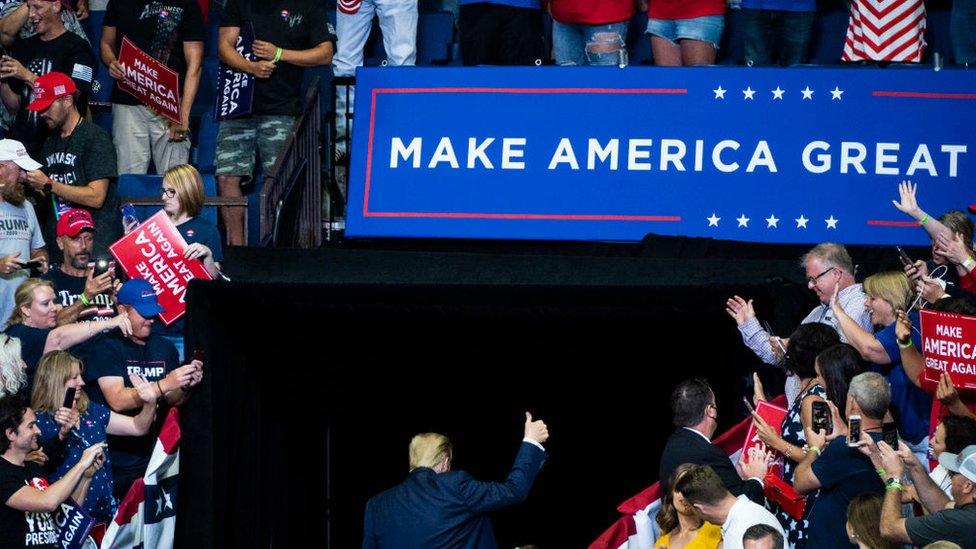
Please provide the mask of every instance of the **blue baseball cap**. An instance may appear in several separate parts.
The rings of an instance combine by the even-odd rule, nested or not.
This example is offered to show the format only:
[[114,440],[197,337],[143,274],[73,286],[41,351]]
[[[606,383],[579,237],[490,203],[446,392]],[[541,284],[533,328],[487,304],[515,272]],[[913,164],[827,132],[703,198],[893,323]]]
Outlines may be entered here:
[[131,306],[142,316],[146,318],[150,318],[165,311],[159,304],[154,289],[146,280],[139,278],[133,278],[124,283],[118,291],[116,297],[117,303]]

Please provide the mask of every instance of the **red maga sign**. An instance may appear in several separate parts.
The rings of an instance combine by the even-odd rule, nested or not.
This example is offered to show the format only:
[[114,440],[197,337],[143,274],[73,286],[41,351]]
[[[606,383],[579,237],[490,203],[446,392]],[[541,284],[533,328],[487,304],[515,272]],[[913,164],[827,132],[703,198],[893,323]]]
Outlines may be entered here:
[[129,93],[138,99],[145,105],[165,117],[178,123],[182,123],[181,112],[179,78],[177,73],[137,47],[128,38],[123,37],[118,59],[123,68],[124,78],[118,81],[119,88]]
[[187,244],[165,212],[161,210],[110,246],[110,251],[130,278],[144,278],[153,286],[160,304],[165,310],[158,316],[167,326],[183,315],[186,309],[185,298],[187,283],[194,278],[211,279],[210,275],[200,260],[194,259],[188,260],[183,257]]
[[956,388],[976,390],[976,317],[935,311],[921,310],[920,315],[922,342],[922,351],[925,361],[923,380],[929,382],[937,382],[942,372],[947,372]]
[[[781,435],[782,423],[787,414],[786,409],[766,401],[760,400],[757,404],[755,408],[756,413],[771,427],[779,434]],[[749,449],[754,447],[764,451],[773,449],[766,448],[759,437],[757,436],[755,423],[750,423],[746,438],[742,448],[742,454],[747,457]]]

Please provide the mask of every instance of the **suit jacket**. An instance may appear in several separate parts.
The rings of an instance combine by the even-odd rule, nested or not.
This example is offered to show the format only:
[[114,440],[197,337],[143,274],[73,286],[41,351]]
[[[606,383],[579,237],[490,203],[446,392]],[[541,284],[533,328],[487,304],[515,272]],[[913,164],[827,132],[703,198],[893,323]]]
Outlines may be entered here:
[[761,505],[765,502],[762,484],[755,480],[742,480],[728,456],[723,450],[707,441],[702,435],[683,427],[675,430],[666,443],[660,463],[660,480],[663,491],[671,489],[667,485],[671,475],[678,466],[684,463],[690,463],[710,466],[718,475],[727,489],[735,496],[746,495],[751,500]]
[[546,457],[546,453],[531,443],[523,442],[508,476],[504,482],[479,482],[463,471],[454,471],[438,474],[426,467],[414,469],[402,484],[378,494],[368,501],[365,512],[363,548],[449,548],[484,549],[498,547],[487,513],[522,501],[527,497],[532,484]]

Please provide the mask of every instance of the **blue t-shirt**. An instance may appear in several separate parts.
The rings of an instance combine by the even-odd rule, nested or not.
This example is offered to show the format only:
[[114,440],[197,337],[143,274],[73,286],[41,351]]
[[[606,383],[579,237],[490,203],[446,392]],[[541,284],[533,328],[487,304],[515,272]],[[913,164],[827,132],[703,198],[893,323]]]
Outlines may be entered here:
[[[63,459],[48,480],[54,482],[61,478],[75,465],[79,462],[84,451],[89,445],[104,442],[111,412],[108,407],[90,401],[87,411],[80,419],[80,426],[67,437],[64,442]],[[107,454],[105,466],[98,470],[93,477],[84,502],[84,508],[98,523],[107,523],[113,519],[116,505],[112,492],[111,456]],[[37,425],[41,432],[40,439],[46,441],[57,437],[60,428],[51,412],[37,413]]]
[[[151,382],[159,381],[169,372],[178,366],[177,352],[172,343],[155,334],[151,334],[144,345],[138,344],[114,331],[101,337],[92,347],[98,351],[92,354],[91,360],[84,372],[85,390],[91,401],[109,406],[98,384],[98,379],[102,377],[122,377],[125,387],[133,387],[127,374],[138,373],[144,376]],[[114,469],[139,470],[146,467],[155,440],[151,433],[140,437],[108,435],[107,439]],[[114,411],[132,416],[137,415],[141,409]],[[156,415],[159,420],[166,416],[163,410]]]
[[21,344],[21,357],[25,362],[27,366],[26,370],[28,382],[27,389],[29,393],[32,388],[32,381],[37,368],[37,364],[43,355],[44,349],[46,345],[48,335],[52,329],[31,327],[21,323],[17,323],[7,327],[5,333],[10,337],[15,337],[19,339]]
[[[200,243],[210,248],[214,261],[222,262],[222,244],[220,235],[216,225],[197,216],[177,226],[178,230],[188,244]],[[153,328],[155,333],[169,337],[183,337],[185,328],[185,315],[168,326],[157,320]]]
[[[846,517],[848,504],[857,496],[863,494],[884,494],[884,485],[868,457],[855,448],[849,448],[845,437],[840,437],[831,442],[824,450],[822,455],[811,464],[812,471],[821,483],[821,489],[809,515],[808,537],[806,546],[811,548],[844,547],[851,546],[846,531]],[[876,442],[882,439],[881,433],[868,433]]]
[[745,9],[764,10],[790,11],[799,12],[815,12],[817,9],[816,0],[742,0],[741,7]]
[[[891,388],[891,406],[902,437],[911,444],[917,444],[929,434],[929,424],[932,405],[932,398],[920,388],[915,385],[906,373],[901,362],[894,322],[874,334],[892,360],[889,365],[871,365],[871,369],[886,376]],[[913,329],[911,335],[912,342],[916,349],[920,349],[922,344],[920,334]],[[919,314],[913,310],[909,315],[913,326],[919,326]]]

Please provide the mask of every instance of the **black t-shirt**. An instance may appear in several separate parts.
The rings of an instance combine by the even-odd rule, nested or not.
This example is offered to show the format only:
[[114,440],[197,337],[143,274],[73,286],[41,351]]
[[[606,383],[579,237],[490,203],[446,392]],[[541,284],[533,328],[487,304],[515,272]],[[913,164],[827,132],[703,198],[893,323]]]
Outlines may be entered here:
[[[116,150],[108,133],[96,124],[82,120],[67,138],[62,138],[58,132],[50,135],[44,143],[40,160],[45,166],[42,170],[54,180],[67,185],[82,186],[92,181],[105,178],[109,179],[109,187],[102,207],[96,209],[70,203],[57,197],[52,197],[57,203],[57,211],[63,211],[68,208],[84,208],[91,212],[95,226],[94,250],[105,250],[121,236],[122,232],[116,188],[117,166]],[[47,215],[45,222],[45,236],[54,235],[56,220],[54,215]]]
[[[307,50],[327,41],[333,43],[333,49],[337,39],[333,28],[327,21],[324,4],[319,0],[285,0],[281,1],[255,0],[228,0],[221,15],[220,26],[225,27],[242,27],[249,21],[253,26],[256,39],[266,41],[284,49],[295,50]],[[304,68],[280,61],[269,79],[257,79],[252,114],[258,115],[281,115],[298,116],[301,111],[301,87]]]
[[[87,278],[83,276],[80,277],[69,275],[60,270],[59,265],[52,265],[47,273],[43,274],[41,278],[52,282],[55,288],[55,301],[65,309],[79,300],[84,289]],[[91,306],[83,308],[79,315],[77,321],[106,320],[115,315],[113,302],[109,293],[96,295]]]
[[922,547],[939,540],[957,543],[964,549],[971,549],[976,548],[976,503],[970,503],[959,507],[943,510],[923,516],[907,518],[905,524],[906,530],[913,544]]
[[31,327],[21,323],[17,323],[7,327],[5,332],[8,336],[19,338],[21,345],[21,356],[27,365],[28,389],[32,388],[32,380],[37,368],[37,364],[43,355],[48,335],[52,329]]
[[39,465],[26,461],[23,467],[11,463],[0,456],[0,548],[58,548],[58,529],[50,512],[25,512],[7,506],[6,502],[10,497],[25,486],[32,485],[36,487],[47,485]]
[[[91,343],[91,348],[98,351],[91,354],[90,359],[84,372],[85,392],[92,401],[109,406],[98,384],[98,377],[122,377],[125,387],[133,387],[128,377],[129,373],[137,373],[143,375],[151,382],[158,381],[179,365],[177,352],[173,344],[160,336],[152,333],[144,345],[137,344],[115,331],[98,338]],[[140,470],[145,469],[155,440],[151,433],[140,437],[109,435],[107,438],[113,469]],[[135,416],[140,409],[114,411]],[[165,418],[165,413],[161,410],[157,415],[158,420]]]
[[[145,52],[178,73],[181,87],[185,79],[187,66],[183,48],[183,42],[197,41],[204,42],[206,34],[203,19],[197,0],[168,0],[162,1],[110,0],[107,6],[103,26],[116,28],[115,50],[118,54],[124,36]],[[113,83],[112,102],[129,105],[142,104],[134,96],[120,90]]]
[[[97,63],[91,46],[82,38],[71,32],[65,32],[58,37],[48,41],[41,40],[40,34],[14,42],[11,53],[26,69],[39,76],[52,72],[61,72],[72,77],[81,95],[77,104],[82,115],[87,112],[87,104],[93,80],[97,70]],[[33,99],[33,88],[18,80],[8,79],[11,89],[20,95],[20,109],[11,130],[10,137],[22,141],[31,155],[37,154],[46,136],[51,133],[44,122],[39,117],[39,113],[26,111],[26,107]]]

